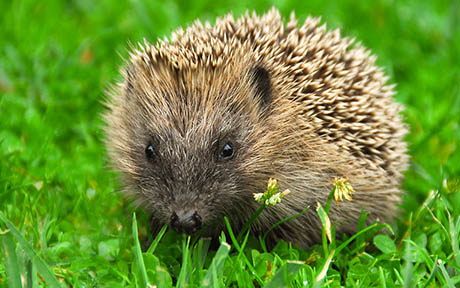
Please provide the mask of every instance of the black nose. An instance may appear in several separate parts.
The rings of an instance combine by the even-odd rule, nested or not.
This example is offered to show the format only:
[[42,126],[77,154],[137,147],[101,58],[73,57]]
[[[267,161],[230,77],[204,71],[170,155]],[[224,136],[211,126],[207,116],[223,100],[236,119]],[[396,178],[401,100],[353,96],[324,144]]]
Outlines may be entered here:
[[172,228],[179,233],[185,233],[190,235],[195,233],[201,226],[201,218],[196,211],[184,211],[180,210],[180,211],[173,212],[170,223]]

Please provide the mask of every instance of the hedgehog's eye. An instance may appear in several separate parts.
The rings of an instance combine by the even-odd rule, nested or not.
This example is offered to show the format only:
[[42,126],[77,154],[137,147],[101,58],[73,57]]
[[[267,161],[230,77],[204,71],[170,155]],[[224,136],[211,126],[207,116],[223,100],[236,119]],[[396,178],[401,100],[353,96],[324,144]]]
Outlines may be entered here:
[[223,147],[220,152],[220,158],[224,160],[228,160],[232,158],[233,158],[234,154],[234,150],[231,142],[227,142]]
[[153,144],[148,144],[145,150],[145,153],[148,160],[153,160],[155,156],[155,151],[152,145]]

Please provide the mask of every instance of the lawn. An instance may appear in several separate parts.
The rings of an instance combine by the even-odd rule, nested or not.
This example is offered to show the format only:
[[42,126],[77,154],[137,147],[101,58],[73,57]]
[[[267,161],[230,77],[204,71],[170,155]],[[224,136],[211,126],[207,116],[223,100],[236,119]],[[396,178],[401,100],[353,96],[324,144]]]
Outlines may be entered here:
[[[88,0],[60,1],[5,0],[0,3],[0,287],[26,286],[111,287],[139,286],[218,287],[343,287],[458,287],[460,282],[460,0],[360,1],[266,1],[178,1],[134,0],[130,1]],[[210,249],[206,238],[189,245],[190,240],[170,231],[160,235],[143,255],[140,247],[148,233],[148,216],[117,192],[122,187],[116,173],[107,168],[107,158],[103,142],[102,119],[104,92],[120,76],[118,70],[127,54],[129,44],[147,39],[151,42],[168,35],[175,27],[187,25],[197,18],[210,21],[230,11],[238,15],[249,9],[264,12],[273,5],[287,18],[293,9],[301,20],[308,15],[320,16],[329,28],[341,28],[343,34],[355,37],[379,56],[377,62],[397,85],[397,100],[405,105],[404,117],[411,130],[407,138],[412,162],[403,187],[406,192],[398,220],[391,226],[394,233],[377,234],[384,225],[377,223],[343,239],[326,240],[305,251],[282,242],[269,252],[261,248],[258,239],[252,236],[246,241],[227,238],[215,249]]]

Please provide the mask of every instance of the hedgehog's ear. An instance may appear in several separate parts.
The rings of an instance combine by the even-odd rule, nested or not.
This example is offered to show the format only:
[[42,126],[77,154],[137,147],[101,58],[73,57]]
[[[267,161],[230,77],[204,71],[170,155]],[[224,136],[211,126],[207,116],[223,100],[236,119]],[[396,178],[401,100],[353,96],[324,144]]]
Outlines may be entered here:
[[257,67],[252,68],[251,73],[250,72],[252,84],[256,92],[255,97],[259,98],[261,108],[264,109],[270,105],[272,101],[272,90],[270,76],[269,72],[264,68],[260,66],[255,66]]

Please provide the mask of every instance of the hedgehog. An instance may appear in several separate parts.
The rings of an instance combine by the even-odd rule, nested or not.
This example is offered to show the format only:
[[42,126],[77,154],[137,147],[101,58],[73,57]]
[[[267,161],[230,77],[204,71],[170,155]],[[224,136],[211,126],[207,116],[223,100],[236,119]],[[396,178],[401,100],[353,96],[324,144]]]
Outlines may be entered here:
[[185,29],[180,28],[154,45],[146,41],[131,50],[129,58],[121,70],[122,78],[109,93],[105,119],[106,145],[113,167],[120,172],[125,193],[152,215],[152,234],[166,223],[179,233],[212,237],[218,236],[225,227],[224,216],[228,217],[233,231],[240,231],[260,205],[254,198],[254,193],[263,192],[270,176],[277,179],[280,189],[289,189],[290,194],[275,206],[266,208],[250,228],[255,235],[265,232],[280,220],[296,215],[308,206],[307,212],[278,226],[268,234],[267,243],[274,243],[284,240],[305,248],[321,240],[321,222],[314,208],[328,200],[334,177],[348,178],[355,191],[352,200],[331,206],[329,217],[337,223],[337,235],[356,232],[358,220],[362,211],[368,211],[367,222],[393,220],[403,191],[399,188],[408,162],[404,139],[407,129],[400,115],[403,106],[394,101],[394,86],[387,83],[389,79],[375,63],[376,57],[352,38],[342,37],[339,30],[329,31],[319,18],[309,17],[300,26],[293,12],[286,25],[278,10],[273,8],[263,15],[247,12],[235,19],[232,14],[217,18],[214,25],[197,21]]

